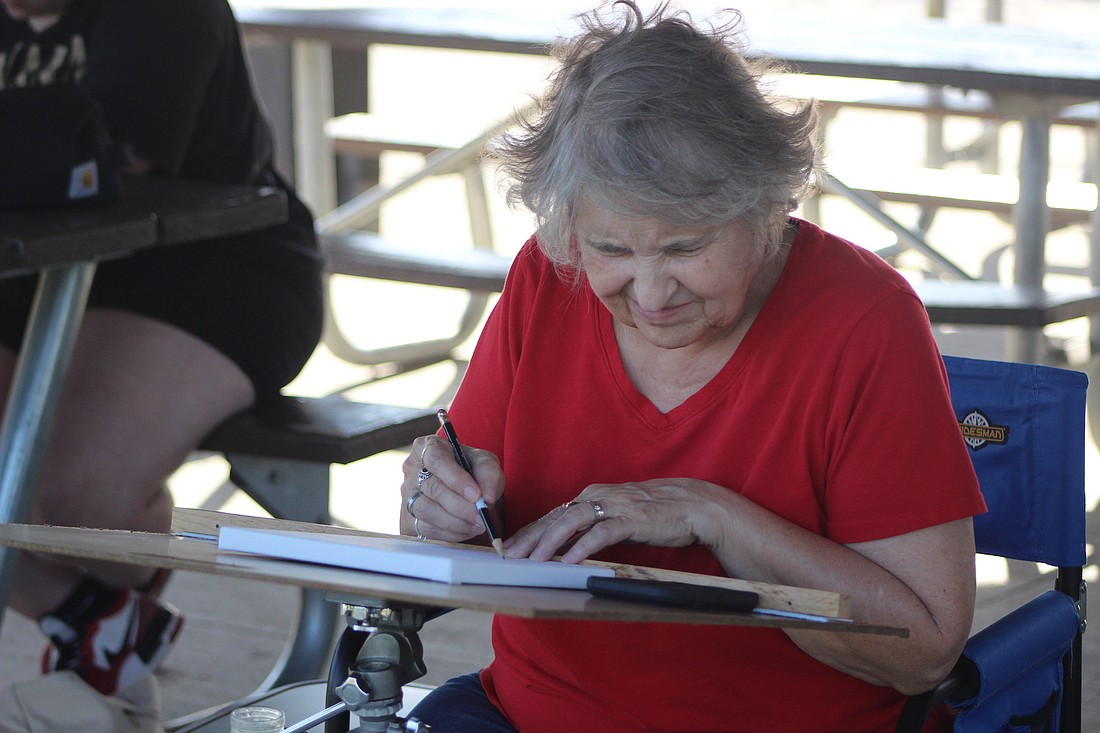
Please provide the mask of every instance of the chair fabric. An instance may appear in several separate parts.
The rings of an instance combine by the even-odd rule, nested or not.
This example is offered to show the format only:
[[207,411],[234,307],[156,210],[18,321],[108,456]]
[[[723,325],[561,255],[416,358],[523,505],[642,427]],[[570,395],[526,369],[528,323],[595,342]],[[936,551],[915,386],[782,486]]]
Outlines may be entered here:
[[[989,510],[975,519],[977,552],[1058,566],[1060,570],[1080,568],[1085,562],[1084,449],[1086,375],[1046,366],[944,357],[952,392],[952,401]],[[1079,677],[1079,660],[1073,657],[1082,622],[1075,599],[1057,590],[1049,590],[970,638],[955,672],[965,680],[958,698],[948,697],[956,733],[1013,733],[1020,731],[1055,733],[1060,730],[1067,669]],[[902,730],[909,723],[903,714]]]
[[1044,593],[971,638],[963,655],[976,669],[979,688],[976,696],[948,702],[960,711],[953,724],[955,733],[991,733],[1025,731],[1059,731],[1063,684],[1063,658],[1070,653],[1080,621],[1075,603],[1065,594],[1051,590]]
[[1087,377],[1082,373],[1045,366],[949,357],[943,357],[949,374],[953,403],[989,509],[988,513],[974,518],[977,550],[982,553],[1061,566],[1079,566],[1085,563],[1084,457],[1084,412]]

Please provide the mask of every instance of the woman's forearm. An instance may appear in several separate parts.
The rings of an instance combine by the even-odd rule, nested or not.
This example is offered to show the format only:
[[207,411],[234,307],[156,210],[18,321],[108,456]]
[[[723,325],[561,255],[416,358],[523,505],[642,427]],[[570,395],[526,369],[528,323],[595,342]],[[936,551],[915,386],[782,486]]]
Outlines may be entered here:
[[889,686],[909,695],[937,685],[954,664],[968,636],[972,620],[974,599],[973,535],[970,520],[948,523],[891,538],[846,546],[802,529],[737,496],[722,503],[727,509],[705,534],[715,541],[706,540],[730,576],[842,593],[850,598],[853,618],[861,622],[909,629],[909,638],[806,630],[788,630],[788,635],[803,650],[825,664],[872,683]]

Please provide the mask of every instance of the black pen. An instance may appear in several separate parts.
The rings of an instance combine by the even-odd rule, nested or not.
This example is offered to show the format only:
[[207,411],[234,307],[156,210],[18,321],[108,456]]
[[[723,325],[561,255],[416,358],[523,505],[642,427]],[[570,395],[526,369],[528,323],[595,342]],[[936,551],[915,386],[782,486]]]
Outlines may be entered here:
[[[472,476],[474,471],[462,448],[448,414],[444,408],[437,411],[437,416],[451,446],[454,458],[459,465]],[[482,496],[475,503],[493,547],[501,558],[504,558],[503,542],[494,528],[491,519],[488,506]]]

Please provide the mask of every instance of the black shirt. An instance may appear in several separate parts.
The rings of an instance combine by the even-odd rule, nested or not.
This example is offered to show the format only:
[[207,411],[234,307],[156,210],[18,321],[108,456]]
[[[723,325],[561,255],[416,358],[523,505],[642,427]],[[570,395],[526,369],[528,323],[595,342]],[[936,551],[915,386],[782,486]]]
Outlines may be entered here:
[[171,176],[252,184],[274,184],[272,136],[253,93],[235,19],[226,0],[75,0],[58,22],[37,34],[26,23],[14,21],[0,10],[0,87],[72,83],[103,106],[109,131],[117,144],[129,144],[137,155],[151,162],[156,170]]

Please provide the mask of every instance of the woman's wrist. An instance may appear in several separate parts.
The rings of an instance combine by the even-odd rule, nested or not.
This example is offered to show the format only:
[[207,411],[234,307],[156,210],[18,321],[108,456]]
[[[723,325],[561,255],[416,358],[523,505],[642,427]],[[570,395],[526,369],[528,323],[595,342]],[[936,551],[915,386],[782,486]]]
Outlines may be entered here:
[[696,543],[703,545],[720,557],[720,551],[728,545],[732,526],[736,523],[737,514],[734,505],[737,495],[730,490],[702,480],[696,495],[703,498],[691,508],[690,522]]

